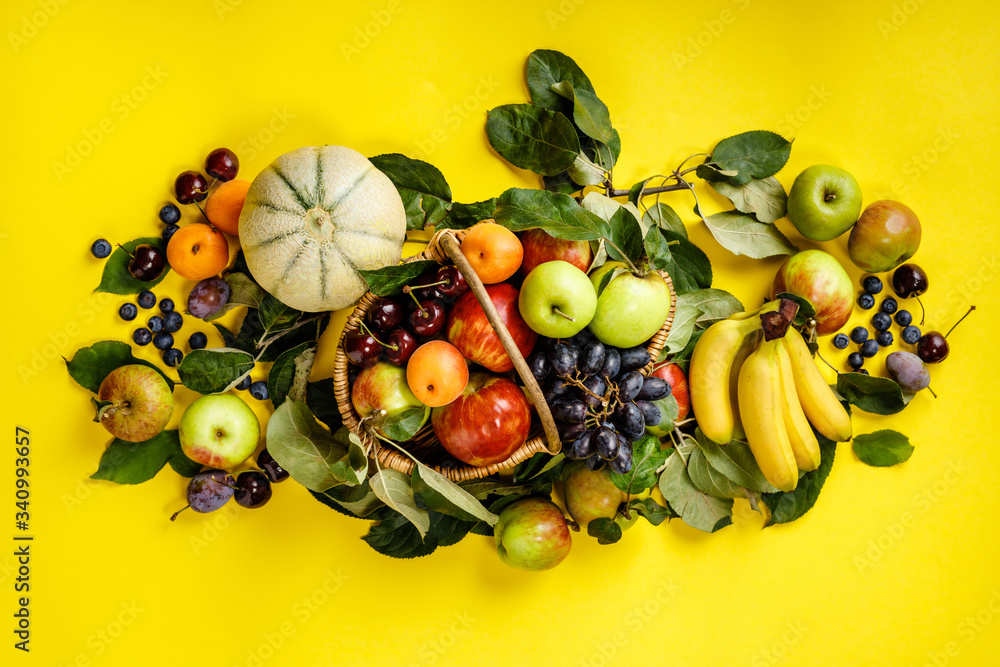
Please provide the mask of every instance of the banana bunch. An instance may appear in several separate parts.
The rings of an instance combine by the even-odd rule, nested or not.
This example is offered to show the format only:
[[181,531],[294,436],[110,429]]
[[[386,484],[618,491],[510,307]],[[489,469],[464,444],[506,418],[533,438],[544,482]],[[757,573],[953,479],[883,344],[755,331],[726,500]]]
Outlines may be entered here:
[[705,436],[719,444],[727,444],[735,437],[744,436],[767,481],[780,490],[789,491],[796,488],[799,472],[815,470],[820,462],[820,449],[812,427],[829,440],[845,441],[853,437],[850,417],[822,376],[801,334],[790,326],[783,337],[761,342],[760,313],[777,309],[774,301],[755,313],[740,313],[709,326],[695,346],[689,368],[689,387],[692,409]]

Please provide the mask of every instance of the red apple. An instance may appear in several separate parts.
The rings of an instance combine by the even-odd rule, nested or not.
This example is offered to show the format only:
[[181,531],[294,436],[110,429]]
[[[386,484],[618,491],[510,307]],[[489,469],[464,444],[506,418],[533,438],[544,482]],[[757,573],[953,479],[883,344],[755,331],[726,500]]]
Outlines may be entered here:
[[[514,365],[488,320],[474,293],[470,291],[458,299],[453,306],[446,324],[447,340],[459,350],[465,358],[495,372],[506,372],[513,369]],[[506,283],[484,286],[503,323],[509,332],[521,354],[526,357],[531,353],[537,339],[537,334],[531,330],[520,315],[518,303],[519,290]]]
[[850,278],[839,262],[831,255],[821,250],[811,249],[793,254],[776,273],[770,297],[774,298],[778,293],[787,292],[804,298],[810,302],[816,311],[817,333],[821,335],[831,334],[841,329],[850,319],[854,304],[854,289]]
[[523,256],[519,274],[524,277],[540,264],[556,260],[566,261],[586,273],[589,269],[592,258],[590,243],[586,241],[574,241],[559,239],[550,235],[542,229],[532,229],[519,234],[523,249]]
[[425,424],[430,411],[412,392],[407,383],[406,369],[385,361],[381,361],[363,369],[354,381],[351,390],[351,399],[354,408],[362,419],[372,416],[376,411],[384,411],[384,415],[373,417],[377,432],[384,435],[383,431],[378,426],[387,419],[393,419],[404,413],[411,414],[416,418],[421,414],[420,425]]
[[658,366],[655,369],[650,375],[656,377],[666,380],[671,385],[671,395],[675,398],[679,409],[677,421],[681,421],[685,419],[689,413],[690,407],[690,397],[688,389],[688,381],[682,369],[675,362]]
[[526,440],[531,424],[531,415],[528,401],[520,387],[510,380],[487,373],[479,372],[471,374],[463,394],[447,405],[433,410],[431,420],[434,431],[443,446],[453,457],[470,465],[485,466],[504,461],[510,457]]
[[506,564],[516,568],[531,571],[546,570],[556,566],[568,556],[571,548],[571,534],[561,509],[547,498],[529,497],[517,501],[503,509],[494,528],[495,543],[499,557]]

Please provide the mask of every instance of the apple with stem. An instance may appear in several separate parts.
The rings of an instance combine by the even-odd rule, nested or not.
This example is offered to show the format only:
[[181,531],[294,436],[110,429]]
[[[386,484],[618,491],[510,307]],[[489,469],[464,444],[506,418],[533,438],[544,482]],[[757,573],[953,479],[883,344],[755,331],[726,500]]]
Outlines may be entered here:
[[[629,271],[614,277],[598,297],[595,313],[588,327],[597,339],[606,345],[622,348],[634,347],[647,341],[662,327],[671,308],[671,296],[670,289],[660,274],[652,270],[642,275],[637,275]],[[591,273],[590,278],[596,293],[605,274],[619,268],[627,268],[623,262],[609,261]]]
[[515,502],[503,509],[494,528],[495,543],[499,557],[506,564],[522,570],[535,571],[550,569],[562,562],[568,555],[572,545],[570,532],[563,511],[548,498],[530,497]]
[[590,522],[599,518],[613,518],[623,530],[632,527],[638,515],[634,511],[628,520],[618,513],[619,508],[627,499],[627,495],[616,487],[611,480],[610,471],[606,468],[593,472],[584,465],[576,465],[566,478],[564,484],[564,496],[566,508],[570,515],[585,532]]
[[585,272],[589,270],[592,259],[592,253],[589,241],[576,241],[561,239],[552,236],[542,229],[531,229],[520,233],[520,237],[523,249],[523,256],[519,272],[521,276],[525,277],[538,266],[549,261],[562,260],[576,267]]
[[185,455],[191,460],[213,468],[231,469],[248,459],[256,449],[261,435],[259,422],[254,412],[240,397],[233,394],[213,394],[200,397],[190,404],[183,414],[179,426],[179,435],[181,447]]
[[143,442],[159,434],[167,425],[173,413],[174,401],[171,390],[163,376],[153,367],[141,364],[129,364],[112,370],[100,384],[95,404],[98,410],[94,421],[100,422],[114,437],[131,442]]
[[848,250],[851,260],[858,268],[871,273],[879,273],[893,270],[915,254],[919,246],[921,238],[921,225],[915,213],[907,206],[899,202],[891,200],[879,200],[868,205],[851,231],[848,241]]
[[588,325],[596,312],[597,296],[593,285],[585,272],[569,263],[561,260],[554,260],[538,265],[527,276],[522,284],[518,301],[519,311],[526,324],[538,334],[551,338],[569,338],[578,333]]
[[386,361],[381,361],[363,369],[354,380],[351,391],[351,398],[354,409],[362,419],[371,419],[374,430],[380,435],[386,436],[380,426],[388,419],[392,419],[407,411],[420,411],[423,416],[416,431],[425,424],[430,414],[430,408],[422,403],[409,388],[406,369]]
[[789,192],[787,205],[788,217],[802,236],[813,241],[828,241],[840,236],[857,222],[861,211],[862,195],[860,186],[855,178],[845,170],[835,166],[819,164],[807,168],[797,176]]
[[771,299],[784,291],[806,299],[814,308],[818,335],[832,334],[842,328],[850,319],[854,305],[854,290],[852,281],[840,263],[830,254],[818,249],[810,249],[793,254],[779,269],[772,284]]

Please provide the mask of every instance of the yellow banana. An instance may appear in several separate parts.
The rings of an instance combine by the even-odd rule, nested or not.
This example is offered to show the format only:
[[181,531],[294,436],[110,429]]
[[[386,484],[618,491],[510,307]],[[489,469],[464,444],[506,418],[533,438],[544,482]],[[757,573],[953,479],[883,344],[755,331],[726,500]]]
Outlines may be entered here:
[[[733,406],[738,406],[738,377],[743,364],[748,356],[756,349],[762,332],[756,329],[744,338],[734,359],[730,373],[730,401]],[[733,438],[744,439],[745,435],[739,410],[734,409],[734,421]]]
[[790,327],[784,337],[780,339],[790,358],[796,392],[805,415],[818,432],[828,439],[839,442],[850,440],[853,432],[850,417],[820,372],[810,353],[806,343],[798,331]]
[[817,439],[804,412],[795,389],[794,378],[790,357],[783,345],[778,345],[776,349],[780,373],[782,390],[782,411],[791,446],[798,468],[804,471],[814,471],[820,464],[821,456]]
[[798,469],[785,424],[782,407],[783,398],[777,348],[781,344],[776,340],[764,342],[744,363],[739,375],[738,386],[739,407],[748,444],[765,478],[770,483],[781,491],[791,491],[797,486]]
[[716,443],[727,444],[733,439],[735,421],[734,404],[730,396],[730,375],[736,358],[746,337],[760,327],[760,320],[756,316],[744,320],[734,319],[721,320],[708,327],[695,346],[689,368],[689,390],[692,409],[705,436]]

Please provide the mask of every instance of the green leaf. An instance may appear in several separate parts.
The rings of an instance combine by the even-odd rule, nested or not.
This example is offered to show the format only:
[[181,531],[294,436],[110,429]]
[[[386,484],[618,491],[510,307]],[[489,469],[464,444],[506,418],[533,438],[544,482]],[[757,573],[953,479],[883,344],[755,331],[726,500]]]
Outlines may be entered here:
[[371,487],[376,496],[389,507],[405,517],[417,530],[422,538],[426,535],[430,527],[430,518],[428,512],[417,507],[409,477],[399,471],[392,469],[382,469],[372,476],[370,482]]
[[720,498],[738,498],[745,497],[745,490],[713,467],[700,449],[696,448],[690,452],[687,469],[690,477],[695,486],[708,495]]
[[184,387],[201,394],[212,394],[224,392],[234,387],[254,368],[255,363],[252,355],[244,351],[232,348],[195,349],[184,356],[178,367],[178,373]]
[[219,319],[233,309],[242,306],[253,308],[259,308],[267,294],[249,275],[239,272],[228,272],[224,279],[230,289],[230,295],[224,307],[212,315],[204,319],[204,321],[213,321]]
[[762,495],[762,500],[769,510],[771,515],[767,525],[791,522],[801,517],[813,507],[832,467],[836,451],[836,443],[817,435],[821,453],[821,463],[817,469],[800,476],[796,489],[790,492],[766,493]]
[[493,527],[499,518],[489,511],[468,491],[427,466],[418,463],[414,468],[412,476],[412,488],[421,497],[428,508],[471,522],[482,521]]
[[522,231],[534,228],[541,228],[553,237],[569,240],[594,240],[609,237],[611,233],[608,223],[596,215],[584,209],[570,196],[542,190],[513,188],[506,191],[500,196],[495,216],[495,221],[513,231]]
[[619,133],[616,129],[612,129],[610,141],[606,143],[596,141],[586,136],[581,142],[584,153],[591,157],[594,161],[605,169],[609,171],[613,168],[619,157],[621,152],[621,141]]
[[707,160],[706,162],[696,167],[696,175],[711,183],[729,180],[739,176],[738,170],[727,170],[723,169],[717,164]]
[[737,184],[744,184],[753,179],[763,179],[774,175],[784,166],[790,156],[791,142],[775,133],[767,131],[752,131],[739,134],[720,141],[713,150],[710,161],[725,171],[734,170],[739,172],[732,180]]
[[752,214],[760,222],[770,224],[785,216],[787,212],[787,195],[781,183],[772,176],[764,179],[753,179],[743,185],[734,185],[726,181],[710,182],[711,187],[720,194],[730,199],[737,210],[745,214]]
[[605,273],[602,277],[596,292],[599,298],[614,279],[624,274],[631,273],[629,269],[622,267],[617,267],[612,270]]
[[489,141],[498,154],[517,167],[548,176],[554,176],[570,168],[581,150],[580,143],[573,125],[563,114],[527,104],[510,104],[497,107],[488,112],[486,130]]
[[306,404],[292,399],[287,399],[271,416],[267,426],[267,447],[274,459],[300,484],[313,491],[322,492],[338,483],[331,473],[330,468],[347,454],[347,445],[337,440],[318,423]]
[[330,488],[323,492],[310,491],[314,498],[331,508],[356,518],[366,517],[374,511],[386,505],[372,491],[368,479],[358,486],[343,485]]
[[453,203],[448,213],[440,222],[435,225],[435,229],[465,229],[483,220],[492,219],[497,206],[497,197],[469,204]]
[[611,518],[605,517],[601,517],[596,519],[591,520],[587,527],[588,535],[597,538],[599,544],[604,545],[616,543],[622,538],[622,528]]
[[747,443],[739,440],[734,440],[726,445],[720,445],[705,437],[700,429],[696,429],[695,434],[697,449],[704,457],[707,463],[737,486],[761,493],[770,493],[778,491],[764,477]]
[[531,53],[528,59],[526,69],[526,78],[532,103],[543,108],[563,112],[570,116],[572,112],[572,104],[552,89],[553,85],[564,81],[569,83],[576,90],[584,90],[591,93],[595,92],[590,80],[573,59],[557,51],[540,49]]
[[680,516],[668,508],[661,505],[651,498],[635,499],[629,502],[629,508],[637,513],[644,518],[651,524],[655,526],[660,525],[663,521]]
[[662,449],[658,438],[648,433],[632,443],[633,453],[633,464],[631,469],[628,473],[622,474],[611,472],[609,476],[616,487],[626,493],[639,493],[653,487],[657,482],[657,471],[666,460],[670,450]]
[[142,245],[151,245],[166,253],[166,244],[161,237],[142,237],[124,244],[113,252],[106,260],[100,284],[94,291],[125,295],[134,294],[150,289],[160,283],[171,270],[168,264],[162,275],[152,281],[142,281],[135,278],[128,272],[128,266],[137,246]]
[[493,480],[487,478],[470,480],[460,483],[461,487],[475,498],[479,500],[484,500],[489,496],[494,495],[498,496],[519,495],[525,495],[530,493],[531,487],[526,485],[515,485]]
[[[687,525],[702,531],[712,533],[732,523],[732,514],[733,500],[716,498],[705,493],[695,486],[688,473],[687,465],[680,451],[683,447],[672,451],[666,461],[666,465],[659,479],[659,489],[669,505]],[[684,438],[684,443],[689,443],[691,438]],[[687,452],[690,452],[690,445],[686,445]]]
[[610,144],[614,138],[613,130],[607,106],[591,91],[581,89],[577,91],[569,81],[562,81],[552,85],[552,90],[573,103],[572,118],[577,128],[584,134],[606,145]]
[[734,254],[747,256],[754,259],[760,259],[777,255],[791,255],[799,250],[787,239],[776,226],[757,222],[753,217],[730,210],[702,218],[712,234],[721,245]]
[[665,350],[672,355],[677,353],[686,348],[695,332],[695,323],[702,312],[693,301],[685,298],[694,292],[687,294],[679,294],[677,297],[672,325],[665,344]]
[[424,273],[440,266],[433,260],[417,260],[393,266],[387,266],[379,269],[369,270],[358,270],[369,286],[369,290],[378,296],[389,296],[397,293],[407,284]]
[[667,239],[661,234],[661,230],[657,227],[651,226],[646,233],[644,239],[644,248],[651,267],[656,270],[665,271],[673,265],[673,259]]
[[655,203],[654,206],[648,208],[642,218],[650,224],[675,233],[685,239],[688,239],[687,229],[683,222],[674,210],[668,205],[661,203]]
[[[116,438],[112,441],[102,457],[96,472],[91,475],[91,479],[109,481],[120,484],[139,484],[153,478],[167,462],[179,457],[185,457],[181,449],[177,430],[165,430],[147,441],[133,443]],[[178,458],[178,466],[182,462]]]
[[515,484],[521,484],[526,481],[531,481],[536,483],[540,481],[545,482],[561,479],[562,472],[566,462],[564,453],[553,455],[546,452],[538,452],[529,459],[517,465],[513,472],[513,480]]
[[551,177],[543,176],[542,180],[544,189],[553,192],[562,194],[571,195],[577,192],[581,189],[573,180],[568,171]]
[[366,480],[368,468],[368,458],[365,450],[358,436],[350,431],[345,427],[341,427],[334,435],[334,439],[347,447],[347,453],[339,460],[330,466],[330,472],[337,481],[347,485],[356,486],[361,484]]
[[296,369],[296,362],[302,355],[316,347],[315,342],[308,341],[300,344],[293,348],[282,353],[274,362],[268,374],[267,383],[269,394],[273,407],[277,408],[283,403],[292,385]]
[[695,320],[695,325],[699,328],[706,328],[715,322],[727,318],[736,313],[741,312],[745,309],[738,299],[724,290],[712,288],[698,290],[677,297],[677,308],[679,312],[682,306],[687,310],[697,310],[698,314]]
[[192,477],[200,472],[203,468],[202,464],[192,461],[181,450],[168,460],[171,467],[178,475],[188,478]]
[[337,405],[333,377],[307,383],[306,398],[306,404],[316,418],[326,424],[331,432],[335,432],[342,426],[342,418]]
[[173,381],[164,374],[162,370],[150,363],[133,356],[131,346],[123,342],[107,340],[97,342],[90,346],[77,350],[72,359],[66,362],[69,374],[80,386],[96,394],[105,377],[112,371],[124,365],[139,364],[155,369],[166,380],[168,387],[172,390],[174,385]]
[[[256,349],[258,362],[273,362],[284,352],[306,341],[315,343],[323,333],[330,320],[330,314],[328,313],[291,331],[284,332],[264,349]],[[258,311],[248,310],[248,313],[254,313]]]
[[426,422],[430,410],[425,407],[411,407],[387,417],[379,426],[384,436],[397,442],[404,442],[413,438]]
[[271,295],[266,293],[257,312],[264,330],[263,338],[292,328],[305,313],[301,311],[290,307]]
[[597,185],[603,183],[606,175],[603,168],[593,162],[583,154],[578,154],[573,164],[565,173],[569,176],[572,181],[580,186]]
[[713,279],[713,274],[710,260],[704,252],[684,236],[669,230],[661,228],[660,233],[668,243],[671,251],[671,260],[666,270],[671,277],[675,292],[679,295],[710,287]]
[[408,230],[419,229],[438,224],[447,214],[451,206],[452,192],[442,173],[435,167],[426,162],[395,153],[379,155],[369,158],[373,165],[387,176],[394,184],[403,202],[406,213]]
[[889,415],[897,413],[903,410],[907,404],[900,386],[894,381],[888,378],[865,375],[860,373],[842,373],[838,375],[836,386],[838,393],[852,405],[866,412],[882,415]]
[[609,223],[611,233],[607,247],[608,256],[614,260],[622,261],[626,258],[633,263],[637,263],[644,253],[643,236],[639,223],[632,213],[622,206],[614,214]]
[[886,467],[898,464],[909,459],[914,449],[905,435],[893,430],[885,429],[862,435],[855,436],[853,443],[853,450],[860,460],[871,466]]
[[423,537],[416,527],[402,515],[388,507],[383,507],[378,509],[368,517],[376,521],[362,539],[381,554],[395,558],[411,558],[429,555],[438,547],[451,545],[461,540],[475,524],[467,522],[436,512],[429,512],[429,529]]

